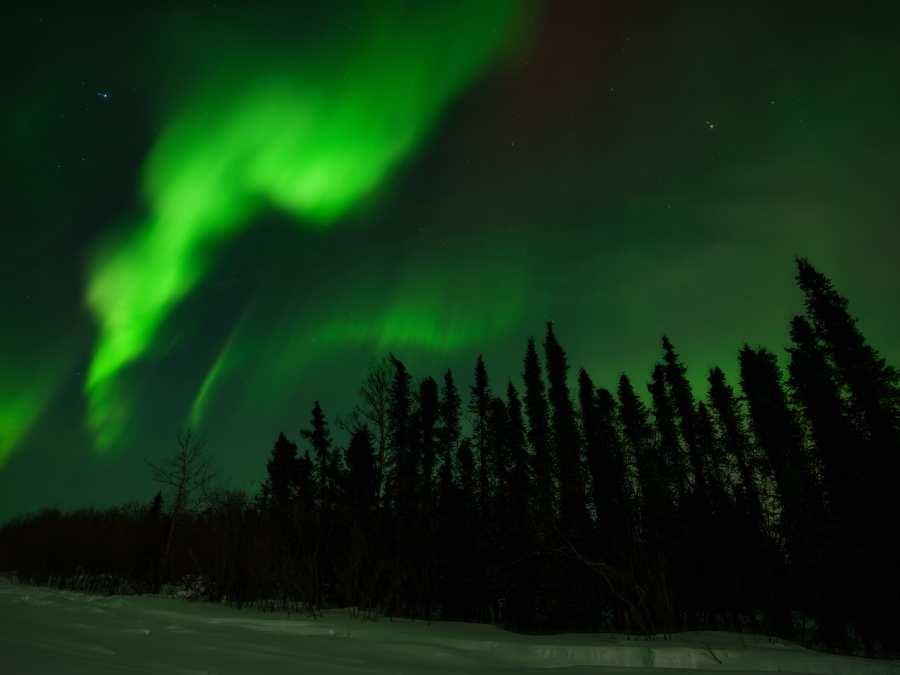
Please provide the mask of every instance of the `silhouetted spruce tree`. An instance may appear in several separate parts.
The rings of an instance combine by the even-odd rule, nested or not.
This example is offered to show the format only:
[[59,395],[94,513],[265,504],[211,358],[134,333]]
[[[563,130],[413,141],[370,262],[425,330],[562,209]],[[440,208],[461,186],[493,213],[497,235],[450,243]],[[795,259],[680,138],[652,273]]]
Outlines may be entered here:
[[387,476],[388,483],[387,488],[390,507],[392,538],[395,542],[395,548],[388,603],[389,611],[398,611],[405,614],[412,614],[415,610],[420,571],[417,567],[414,554],[418,544],[416,534],[417,512],[417,458],[414,446],[412,379],[405,365],[391,353],[390,358],[394,371],[389,392],[388,413],[388,434],[389,456]]
[[[650,423],[648,409],[637,396],[628,377],[623,374],[620,378],[618,387],[619,411],[624,438],[636,463],[638,484],[640,491],[640,528],[643,545],[643,562],[640,566],[639,575],[646,590],[646,607],[651,623],[640,627],[646,630],[672,630],[678,626],[669,587],[671,575],[670,564],[673,557],[674,501],[665,480],[667,469],[655,441],[655,431]],[[638,617],[631,617],[631,621],[637,621]]]
[[851,605],[860,606],[854,599],[866,594],[863,583],[868,573],[864,564],[866,537],[860,525],[870,519],[865,497],[860,494],[860,486],[867,485],[866,464],[860,460],[856,450],[866,443],[854,427],[848,404],[841,395],[838,377],[811,325],[805,318],[796,315],[791,324],[791,336],[794,346],[788,349],[790,357],[788,382],[808,422],[816,453],[822,469],[823,485],[826,492],[830,515],[828,535],[826,541],[829,551],[827,558],[834,577],[842,579],[842,583],[835,586],[830,603],[841,622],[854,618]]
[[493,505],[492,512],[494,521],[497,527],[505,524],[507,503],[510,487],[510,472],[508,442],[508,414],[504,401],[498,397],[492,397],[489,408],[487,430],[489,454],[492,460],[490,471],[489,482]]
[[460,507],[456,524],[458,535],[455,539],[460,545],[456,551],[455,586],[457,593],[454,599],[455,617],[465,620],[473,619],[482,608],[481,576],[483,561],[480,556],[483,545],[480,530],[480,512],[477,499],[475,460],[470,440],[466,438],[461,441],[458,448],[458,463],[460,475]]
[[432,377],[427,377],[420,383],[416,418],[418,422],[418,453],[421,465],[421,472],[417,474],[419,480],[417,519],[417,557],[419,561],[419,576],[421,580],[418,603],[420,613],[430,619],[432,608],[436,601],[437,590],[434,527],[435,500],[434,481],[434,471],[436,452],[439,442],[439,431],[438,427],[440,410],[437,383]]
[[332,447],[332,440],[325,415],[319,401],[315,401],[311,414],[310,428],[301,430],[300,434],[308,442],[316,463],[317,511],[317,529],[319,537],[316,547],[318,554],[318,569],[316,575],[318,582],[315,604],[319,608],[332,595],[337,581],[335,574],[344,542],[339,540],[336,525],[337,487],[339,483],[337,456]]
[[626,551],[624,537],[626,531],[625,522],[625,485],[626,477],[622,444],[615,422],[615,403],[607,390],[596,390],[588,373],[583,368],[579,374],[579,399],[586,457],[591,479],[591,493],[596,513],[599,539],[601,545],[599,551],[602,559],[617,564],[622,564]]
[[507,624],[520,630],[528,630],[533,627],[535,619],[535,601],[537,568],[530,554],[533,546],[532,517],[530,498],[532,491],[531,460],[526,441],[521,399],[511,381],[507,388],[507,401],[506,405],[508,420],[506,439],[509,459],[508,516],[504,532],[507,543],[506,577],[508,610]]
[[597,432],[601,444],[601,455],[607,458],[609,471],[604,473],[604,492],[608,491],[611,497],[607,497],[608,521],[611,526],[614,560],[631,563],[633,538],[635,535],[636,515],[633,511],[634,507],[632,492],[628,477],[629,467],[619,422],[617,405],[610,391],[604,388],[598,388],[594,396]]
[[794,346],[787,350],[790,355],[788,382],[810,426],[811,433],[818,457],[822,464],[824,486],[827,492],[832,517],[844,527],[853,527],[853,522],[865,516],[861,512],[852,512],[860,506],[856,487],[865,480],[865,467],[859,460],[855,450],[865,441],[856,432],[847,403],[841,394],[837,373],[826,355],[809,322],[803,317],[795,316],[791,324],[791,336]]
[[358,415],[369,422],[373,428],[377,443],[376,470],[376,480],[378,487],[378,494],[380,499],[384,490],[387,445],[388,435],[388,406],[390,389],[394,368],[389,357],[383,357],[375,362],[370,366],[365,379],[359,391],[361,402],[356,411]]
[[458,484],[458,451],[461,435],[461,401],[452,373],[449,369],[445,374],[439,405],[438,448],[439,455],[436,534],[437,548],[437,581],[442,617],[452,619],[462,618],[465,613],[461,579],[462,562],[467,554],[466,547],[467,525],[464,521],[463,496]]
[[567,381],[568,365],[566,355],[555,336],[552,322],[548,322],[544,345],[545,349],[548,386],[548,399],[551,410],[551,436],[553,449],[559,468],[560,492],[560,517],[563,528],[571,535],[584,533],[588,521],[584,500],[584,483],[581,466],[581,443],[573,404]]
[[[294,579],[299,571],[299,557],[301,537],[308,538],[317,536],[315,530],[299,527],[301,523],[298,512],[297,485],[299,476],[297,458],[297,446],[280,433],[267,464],[267,478],[264,491],[269,496],[268,510],[272,517],[274,544],[273,558],[269,562],[272,567],[263,574],[269,578],[272,590],[276,593],[282,607],[287,607],[289,601],[296,598],[298,594],[310,594],[306,601],[315,602],[316,580],[308,587],[299,588]],[[308,524],[302,519],[303,526]]]
[[736,604],[746,614],[762,604],[765,612],[766,629],[769,633],[786,637],[791,634],[789,609],[783,606],[779,585],[771,582],[783,576],[783,559],[767,531],[758,487],[753,474],[752,444],[747,431],[743,411],[733,389],[727,382],[723,371],[715,366],[710,372],[708,379],[710,385],[708,400],[714,411],[727,465],[737,469],[737,480],[727,480],[734,495],[734,528],[728,546],[733,553],[733,565],[737,589]]
[[350,510],[354,517],[354,521],[365,523],[370,518],[377,503],[376,496],[376,460],[373,436],[367,425],[363,425],[354,431],[346,451],[347,479],[346,499]]
[[478,355],[474,375],[474,383],[471,387],[470,394],[469,412],[472,416],[472,434],[474,447],[478,455],[478,499],[481,518],[486,521],[488,517],[488,507],[490,499],[489,469],[488,418],[491,397],[491,393],[486,369],[482,356]]
[[900,650],[897,634],[884,627],[891,625],[900,597],[896,584],[885,585],[883,580],[893,575],[900,566],[900,556],[890,537],[884,534],[882,523],[900,520],[900,508],[894,495],[896,478],[900,473],[900,374],[866,340],[849,311],[849,302],[835,290],[831,281],[803,258],[798,258],[796,279],[805,296],[807,314],[826,354],[834,366],[847,393],[851,417],[862,441],[854,449],[857,463],[865,468],[866,478],[855,490],[855,499],[868,516],[857,521],[862,540],[861,563],[866,569],[865,579],[870,582],[864,596],[868,601],[863,611],[865,626],[860,625],[867,651],[872,654],[890,644]]
[[[669,528],[672,549],[678,551],[671,565],[671,582],[676,604],[686,612],[687,625],[695,628],[700,604],[705,599],[706,595],[698,577],[704,575],[706,566],[705,551],[697,549],[703,534],[700,530],[702,517],[697,496],[692,490],[682,455],[682,439],[677,422],[678,418],[676,404],[672,395],[667,366],[658,363],[654,368],[648,390],[651,396],[660,457],[658,461],[663,482],[677,500],[678,516],[670,519]],[[697,454],[697,442],[695,436],[692,441],[694,445],[693,455]],[[689,424],[693,434],[693,415]],[[671,347],[664,336],[663,345]]]
[[667,387],[664,365],[656,364],[648,389],[651,396],[655,426],[658,436],[658,446],[661,453],[660,463],[661,479],[674,490],[680,509],[685,507],[688,489],[686,471],[684,466],[674,407]]
[[669,339],[663,335],[662,342],[664,353],[665,375],[679,420],[680,431],[688,453],[693,476],[693,489],[703,505],[709,504],[706,468],[707,458],[703,457],[698,445],[696,426],[696,402],[686,375],[686,367],[682,364]]
[[427,377],[420,383],[418,412],[419,430],[419,445],[421,457],[422,470],[420,486],[422,493],[422,506],[430,512],[433,507],[435,462],[440,441],[441,432],[439,426],[440,408],[437,383],[432,377]]
[[508,419],[505,403],[498,397],[492,397],[489,404],[486,440],[487,454],[491,461],[488,471],[489,496],[487,517],[485,522],[486,566],[489,571],[486,575],[486,586],[489,590],[489,600],[488,611],[492,624],[503,620],[499,599],[505,595],[499,568],[508,561],[509,545],[507,537],[509,477],[507,435]]
[[[560,511],[560,532],[580,550],[587,550],[589,543],[589,526],[590,522],[585,503],[585,484],[582,465],[581,435],[578,426],[567,378],[569,368],[566,355],[555,335],[552,322],[547,322],[547,330],[544,343],[551,419],[551,442],[555,459],[559,469]],[[596,579],[583,565],[571,560],[563,560],[561,568],[562,590],[567,607],[562,608],[571,628],[581,625],[593,626],[595,620],[595,608],[599,603]]]
[[847,388],[856,422],[866,438],[876,447],[883,448],[884,458],[892,469],[897,467],[897,450],[900,445],[900,375],[865,339],[848,309],[849,302],[835,290],[830,280],[814,268],[806,259],[797,258],[797,282],[804,294],[807,312],[827,354],[835,365]]
[[396,515],[407,523],[413,514],[413,497],[415,485],[415,467],[412,446],[413,437],[412,420],[413,409],[411,389],[412,379],[404,364],[393,355],[388,356],[394,369],[391,380],[388,403],[388,443],[389,455],[386,460],[387,472],[387,491],[389,495],[389,502]]
[[734,506],[725,488],[724,471],[724,453],[709,410],[704,402],[700,401],[697,405],[695,420],[695,433],[698,452],[707,459],[706,472],[709,502],[695,514],[691,526],[694,530],[695,551],[699,552],[700,563],[696,583],[704,593],[703,607],[707,614],[703,624],[712,627],[727,627],[732,630],[739,630],[738,603],[740,566],[742,561],[734,557],[737,541],[732,542],[735,532]]
[[[615,404],[608,390],[596,390],[588,373],[583,368],[579,374],[579,399],[585,452],[591,480],[591,493],[597,520],[597,532],[596,543],[592,549],[597,559],[619,570],[631,567],[629,531],[626,521],[626,473],[621,439],[615,421]],[[601,590],[604,595],[604,604],[613,607],[616,624],[622,625],[624,608],[609,588]]]
[[300,430],[301,437],[309,442],[316,464],[316,482],[318,489],[318,502],[323,513],[329,513],[333,505],[334,479],[329,469],[332,465],[332,441],[327,422],[319,401],[315,401],[312,409],[309,429]]
[[444,376],[444,384],[441,394],[439,413],[440,417],[438,429],[439,476],[440,494],[448,495],[453,484],[455,475],[454,464],[456,452],[461,436],[461,400],[453,378],[452,372],[448,370]]
[[549,437],[549,413],[540,363],[533,337],[529,341],[524,361],[525,407],[528,420],[528,428],[527,437],[533,451],[535,490],[535,513],[536,529],[540,545],[545,545],[553,529],[555,493],[554,486],[554,470]]
[[531,509],[529,502],[532,491],[531,459],[526,441],[524,423],[522,413],[522,402],[514,385],[510,381],[507,388],[507,403],[506,408],[508,413],[507,444],[510,470],[508,491],[510,510],[516,531],[523,537],[527,538],[530,525]]
[[287,514],[288,505],[295,495],[296,485],[298,476],[297,455],[297,446],[286,438],[284,434],[280,433],[271,453],[271,456],[267,463],[267,492],[270,497],[272,506],[275,512],[281,514]]
[[758,488],[753,476],[751,457],[751,442],[746,430],[743,412],[731,386],[726,381],[724,373],[719,367],[714,367],[710,372],[708,379],[710,386],[708,399],[715,413],[726,454],[731,457],[737,469],[739,481],[733,486],[736,502],[752,530],[760,532],[764,531],[763,511]]
[[843,629],[823,591],[830,583],[825,543],[827,532],[827,513],[805,449],[802,427],[789,405],[782,383],[781,374],[774,354],[764,349],[754,350],[745,345],[740,354],[741,383],[748,405],[752,430],[758,444],[765,452],[778,489],[781,506],[781,529],[788,555],[790,580],[786,590],[795,590],[794,599],[804,611],[813,615],[820,626],[820,639],[828,645],[844,642]]
[[347,466],[345,498],[346,510],[346,525],[350,531],[349,559],[346,564],[347,575],[344,582],[348,601],[352,606],[365,609],[373,605],[372,587],[375,580],[372,576],[373,563],[372,534],[375,524],[375,511],[377,504],[377,487],[376,460],[373,436],[365,424],[354,431],[347,449],[345,462]]

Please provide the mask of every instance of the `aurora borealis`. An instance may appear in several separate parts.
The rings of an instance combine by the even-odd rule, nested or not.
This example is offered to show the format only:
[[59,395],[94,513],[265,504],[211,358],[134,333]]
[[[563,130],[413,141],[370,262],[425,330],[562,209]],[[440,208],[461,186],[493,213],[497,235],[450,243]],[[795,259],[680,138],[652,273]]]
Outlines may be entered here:
[[807,255],[848,296],[865,332],[891,362],[900,362],[900,230],[895,196],[900,150],[898,10],[885,1],[860,10],[810,3],[760,3],[748,8],[621,3],[440,0],[436,2],[301,3],[296,10],[239,10],[213,2],[160,10],[31,7],[14,12],[3,36],[10,70],[5,131],[7,208],[0,233],[4,314],[0,358],[0,518],[42,505],[144,500],[153,492],[143,460],[168,453],[176,429],[190,422],[206,434],[224,483],[245,487],[260,477],[270,444],[280,430],[294,437],[317,398],[331,416],[348,413],[369,360],[393,350],[418,377],[452,368],[466,385],[479,352],[498,386],[519,375],[526,340],[552,318],[574,367],[584,366],[605,387],[624,369],[642,387],[666,332],[699,384],[714,363],[733,376],[738,348],[745,342],[781,349],[800,299],[791,282],[793,254]]

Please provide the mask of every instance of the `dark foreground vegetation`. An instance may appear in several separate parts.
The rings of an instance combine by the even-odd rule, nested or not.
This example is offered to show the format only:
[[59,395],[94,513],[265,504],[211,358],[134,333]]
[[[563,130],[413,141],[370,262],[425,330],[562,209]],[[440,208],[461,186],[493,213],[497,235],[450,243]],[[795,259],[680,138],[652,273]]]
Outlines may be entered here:
[[480,356],[469,391],[461,395],[451,373],[416,381],[394,355],[372,367],[361,389],[359,407],[341,425],[349,434],[345,448],[336,447],[318,401],[298,446],[282,433],[271,450],[266,479],[257,494],[211,491],[207,457],[197,439],[185,432],[171,462],[152,467],[154,478],[167,488],[148,505],[68,512],[48,510],[10,522],[0,530],[0,568],[26,581],[108,592],[157,592],[168,584],[188,585],[193,597],[276,608],[345,606],[398,616],[486,621],[523,631],[625,631],[650,634],[701,628],[764,632],[830,651],[900,657],[898,554],[896,549],[898,458],[900,454],[900,385],[897,372],[867,343],[831,282],[803,259],[797,261],[797,281],[805,296],[805,312],[791,320],[786,374],[771,351],[746,345],[739,351],[740,394],[717,367],[708,372],[708,388],[698,397],[670,340],[662,338],[662,359],[651,372],[646,402],[624,374],[613,391],[598,387],[583,369],[570,390],[566,355],[549,324],[541,347],[529,341],[522,371],[524,388],[492,385]]

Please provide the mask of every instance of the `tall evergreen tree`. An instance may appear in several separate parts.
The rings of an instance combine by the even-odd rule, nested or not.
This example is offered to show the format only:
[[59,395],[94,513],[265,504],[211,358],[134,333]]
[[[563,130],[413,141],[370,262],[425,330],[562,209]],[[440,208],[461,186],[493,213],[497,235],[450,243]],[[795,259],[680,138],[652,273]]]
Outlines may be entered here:
[[541,367],[534,340],[530,338],[524,360],[525,408],[528,420],[528,430],[527,437],[533,451],[534,477],[536,490],[535,507],[536,526],[541,539],[545,541],[551,530],[554,517],[554,473],[549,434],[549,413]]
[[873,640],[891,641],[891,633],[883,627],[891,623],[896,606],[900,601],[900,591],[893,586],[885,588],[876,581],[894,573],[900,565],[900,557],[890,536],[884,533],[882,523],[900,520],[900,508],[894,495],[896,478],[900,473],[900,372],[889,364],[867,341],[849,311],[849,302],[835,290],[831,281],[803,258],[798,258],[796,279],[805,296],[806,310],[814,331],[847,393],[850,414],[861,442],[854,445],[855,463],[864,470],[865,477],[862,486],[853,491],[856,506],[866,514],[856,520],[861,542],[861,564],[866,570],[863,578],[871,584],[861,595],[870,600],[860,612],[863,618],[860,628],[870,653],[874,650]]
[[380,498],[383,487],[386,463],[386,454],[388,438],[388,411],[390,388],[394,370],[390,357],[383,357],[375,362],[370,366],[365,379],[359,391],[361,402],[357,410],[357,414],[371,424],[377,439],[376,474],[377,491]]
[[781,529],[788,555],[791,583],[789,589],[794,590],[796,601],[820,623],[821,638],[832,645],[844,642],[843,629],[833,607],[825,599],[820,590],[829,584],[826,546],[827,532],[827,516],[820,491],[804,446],[803,430],[789,403],[783,387],[781,374],[775,355],[764,349],[755,350],[745,345],[740,354],[741,383],[749,408],[751,427],[757,443],[764,450],[776,482],[781,504]]
[[532,491],[531,461],[526,441],[521,399],[511,381],[507,388],[506,404],[508,421],[506,437],[510,468],[508,502],[508,519],[505,525],[508,561],[512,561],[508,568],[509,580],[507,598],[509,605],[508,623],[519,630],[528,630],[533,626],[535,618],[536,568],[528,556],[532,548],[532,512],[530,502]]
[[434,481],[434,470],[441,434],[439,426],[440,407],[437,382],[432,377],[427,377],[420,383],[418,412],[419,430],[419,446],[421,457],[421,485],[423,505],[430,509],[434,493],[433,487]]
[[372,583],[371,573],[372,557],[372,531],[375,524],[375,511],[377,503],[377,479],[376,454],[373,437],[367,426],[364,425],[355,429],[346,451],[346,511],[349,534],[348,560],[344,563],[347,568],[347,578],[345,582],[349,602],[357,607],[370,604],[371,598],[363,596]]
[[301,436],[309,442],[315,458],[317,474],[316,479],[319,490],[318,499],[323,510],[328,511],[331,505],[334,488],[334,477],[330,475],[330,468],[332,460],[332,442],[326,419],[319,401],[315,401],[311,415],[310,428],[299,431]]
[[454,463],[457,449],[461,435],[461,400],[453,378],[452,372],[448,369],[444,376],[444,384],[441,395],[439,414],[439,425],[438,429],[439,445],[438,449],[440,462],[439,470],[440,474],[439,482],[441,494],[447,494],[454,481],[455,472]]
[[814,445],[822,465],[824,482],[833,516],[845,527],[853,527],[853,521],[865,517],[857,508],[860,504],[859,486],[865,482],[864,468],[855,452],[865,441],[856,433],[847,404],[842,396],[837,374],[815,334],[811,325],[805,318],[796,315],[791,324],[791,336],[794,346],[788,349],[790,355],[789,372],[789,384],[809,423]]
[[900,442],[900,373],[893,367],[868,343],[858,327],[856,319],[849,314],[848,301],[835,290],[831,281],[812,266],[806,259],[798,258],[796,279],[805,296],[806,309],[817,334],[847,387],[856,419],[865,436],[878,447],[884,448],[895,469]]
[[615,422],[615,403],[608,390],[595,390],[593,382],[587,372],[583,368],[579,374],[579,399],[586,457],[591,479],[591,490],[603,552],[607,558],[616,555],[620,558],[624,553],[624,543],[626,512],[626,476],[622,443]]
[[388,441],[390,456],[386,463],[388,467],[388,490],[393,507],[399,516],[407,518],[411,517],[414,506],[412,501],[415,484],[415,460],[412,450],[413,439],[412,418],[413,411],[411,390],[412,380],[406,366],[392,354],[389,357],[394,370],[389,391],[388,408]]
[[664,355],[666,380],[669,386],[672,398],[679,420],[681,434],[687,450],[694,479],[693,489],[702,503],[709,503],[707,479],[707,460],[700,450],[697,435],[696,403],[687,376],[686,367],[682,364],[669,339],[665,335],[662,340]]
[[655,442],[656,433],[649,420],[649,413],[643,402],[638,398],[628,377],[624,374],[620,377],[618,388],[619,410],[624,439],[636,461],[638,483],[641,497],[640,526],[644,547],[642,577],[647,589],[647,602],[651,607],[652,616],[666,629],[675,628],[675,613],[669,587],[672,574],[670,568],[673,555],[674,507],[672,498],[665,481],[667,469]]
[[721,432],[725,450],[733,460],[738,472],[739,482],[734,487],[735,496],[738,502],[743,505],[745,515],[755,530],[762,532],[764,528],[763,511],[758,489],[752,472],[751,442],[747,433],[742,409],[732,387],[727,383],[724,373],[719,367],[714,367],[710,372],[708,379],[710,385],[709,394],[709,402],[715,413]]
[[489,450],[488,454],[492,461],[492,465],[489,469],[489,488],[493,503],[492,514],[496,521],[496,525],[500,526],[505,518],[506,503],[510,488],[510,474],[508,440],[508,415],[505,403],[498,397],[492,397],[489,407],[487,426],[487,446]]
[[267,464],[267,492],[271,499],[273,507],[280,512],[286,510],[296,491],[298,474],[297,457],[297,446],[286,438],[284,434],[280,433]]
[[507,388],[507,403],[506,408],[508,413],[507,442],[510,469],[509,482],[509,497],[510,511],[519,525],[526,529],[529,525],[531,508],[529,502],[532,491],[531,460],[526,442],[521,400],[515,386],[510,382]]
[[566,354],[554,335],[552,322],[548,322],[544,345],[545,349],[547,377],[549,386],[548,395],[552,415],[551,436],[554,454],[559,467],[560,491],[560,517],[564,527],[572,532],[583,532],[588,520],[584,502],[584,483],[581,464],[581,442],[573,404],[567,382],[568,364]]
[[352,511],[355,516],[355,520],[371,513],[376,505],[376,457],[373,436],[367,425],[363,425],[354,430],[346,452],[347,478],[347,486],[346,495]]
[[[634,532],[635,522],[629,476],[628,462],[620,428],[617,405],[610,391],[604,388],[596,389],[595,397],[597,434],[601,444],[601,455],[609,458],[609,470],[605,476],[605,491],[613,498],[607,497],[607,508],[610,509],[614,545],[613,550],[622,560],[630,556],[629,548]],[[618,527],[614,526],[618,520]]]
[[491,398],[491,392],[486,369],[483,358],[479,355],[475,366],[474,381],[470,391],[469,411],[472,416],[473,424],[473,442],[478,455],[478,495],[479,507],[482,519],[486,519],[488,515],[488,506],[490,497],[489,468],[488,418]]
[[684,508],[688,489],[686,473],[682,458],[682,453],[674,408],[667,388],[664,365],[656,364],[648,389],[651,396],[660,453],[659,467],[662,473],[660,477],[677,495],[679,507]]

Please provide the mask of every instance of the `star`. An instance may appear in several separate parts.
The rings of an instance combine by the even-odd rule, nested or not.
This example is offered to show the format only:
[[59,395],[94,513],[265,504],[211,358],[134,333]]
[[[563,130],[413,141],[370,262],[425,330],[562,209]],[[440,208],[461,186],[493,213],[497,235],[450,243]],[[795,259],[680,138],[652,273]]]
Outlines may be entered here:
[[705,124],[708,130],[712,131],[716,130],[717,126],[717,124],[710,120],[706,120]]

